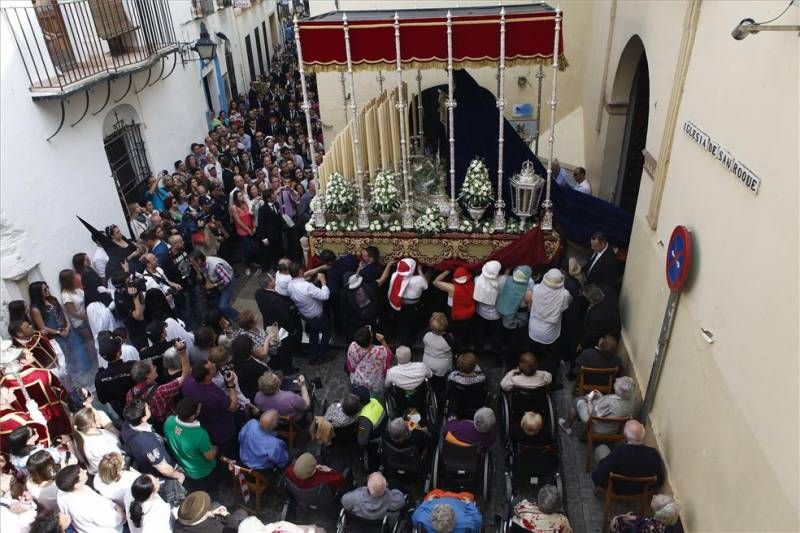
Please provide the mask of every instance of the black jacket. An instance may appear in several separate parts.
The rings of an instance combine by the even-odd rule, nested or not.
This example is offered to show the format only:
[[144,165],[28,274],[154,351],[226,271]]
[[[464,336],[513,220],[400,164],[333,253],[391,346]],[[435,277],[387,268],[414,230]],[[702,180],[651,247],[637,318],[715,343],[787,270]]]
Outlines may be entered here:
[[261,289],[255,292],[255,299],[258,307],[262,315],[262,320],[265,327],[269,326],[276,323],[281,327],[291,334],[300,330],[300,321],[298,312],[292,301],[287,297],[283,296],[275,291]]
[[280,243],[282,238],[283,231],[285,224],[278,205],[273,203],[275,210],[270,205],[266,203],[259,208],[257,220],[257,236],[260,241],[267,237],[270,241],[270,245]]
[[[599,462],[592,473],[592,480],[596,486],[607,486],[610,473],[632,477],[641,477],[656,476],[657,480],[654,488],[658,488],[663,484],[664,478],[663,463],[658,451],[653,448],[642,445],[623,444],[615,447],[609,455]],[[632,494],[641,491],[641,485],[629,483],[615,484],[614,491],[619,494]]]
[[583,271],[586,277],[586,284],[606,285],[612,287],[617,287],[619,283],[620,270],[618,262],[610,246],[601,254],[594,267],[590,269],[594,255],[592,255],[584,266]]
[[616,338],[620,337],[621,323],[618,301],[615,292],[609,287],[602,287],[605,296],[602,300],[593,306],[589,307],[586,311],[583,327],[583,334],[581,340],[581,346],[587,348],[595,346],[601,336],[611,333]]

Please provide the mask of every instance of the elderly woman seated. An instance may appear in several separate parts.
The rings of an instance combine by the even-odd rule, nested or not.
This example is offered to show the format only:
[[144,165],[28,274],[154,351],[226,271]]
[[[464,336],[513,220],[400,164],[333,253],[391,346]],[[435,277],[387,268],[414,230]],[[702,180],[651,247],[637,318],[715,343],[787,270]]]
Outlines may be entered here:
[[[588,422],[591,416],[602,417],[625,417],[634,415],[635,401],[634,394],[635,384],[632,378],[628,377],[616,378],[614,385],[614,394],[603,395],[594,389],[588,395],[581,397],[576,400],[575,408],[570,411],[566,420],[562,418],[558,419],[559,426],[567,435],[571,435],[574,422],[579,417],[584,423]],[[620,424],[609,422],[597,422],[594,427],[594,431],[598,433],[613,433],[618,431]]]
[[500,386],[503,391],[508,392],[515,388],[537,388],[549,385],[552,381],[552,376],[549,372],[538,369],[538,361],[533,353],[529,352],[525,352],[520,355],[517,368],[511,370],[501,379]]
[[486,382],[486,376],[484,372],[477,363],[477,358],[473,352],[465,352],[458,356],[456,360],[456,369],[448,375],[448,380],[462,385],[472,385]]
[[334,428],[339,428],[349,426],[355,423],[359,412],[362,406],[359,397],[349,392],[341,402],[335,402],[329,405],[324,415],[325,419],[332,424]]
[[651,506],[653,517],[641,516],[630,513],[613,517],[610,523],[610,533],[671,533],[678,530],[675,526],[679,519],[680,507],[669,495],[657,494],[652,497]]
[[512,529],[534,532],[553,532],[568,533],[572,532],[567,516],[561,512],[561,502],[558,490],[554,485],[544,485],[538,492],[536,505],[524,498],[513,506]]
[[346,487],[347,481],[346,476],[327,466],[318,464],[317,459],[310,453],[306,452],[301,455],[290,465],[285,469],[285,476],[287,480],[300,489],[312,489],[324,484],[330,489],[331,493],[336,494]]
[[483,519],[481,514],[474,501],[474,496],[469,492],[456,493],[435,489],[425,495],[423,503],[419,505],[412,515],[412,523],[415,527],[422,526],[427,533],[465,533],[469,531],[476,532],[481,531]]
[[415,424],[413,430],[409,428],[409,422],[399,417],[389,421],[386,434],[386,440],[395,447],[401,449],[415,447],[418,452],[420,457],[423,456],[430,441],[430,437],[426,429]]
[[311,398],[305,378],[301,375],[297,377],[296,381],[300,389],[299,394],[281,389],[282,380],[277,374],[267,371],[262,374],[258,381],[259,392],[255,394],[254,403],[262,412],[273,409],[281,416],[289,417],[297,421],[302,419],[311,406]]
[[520,420],[519,429],[513,432],[513,438],[521,444],[531,446],[546,444],[546,435],[541,435],[541,430],[543,426],[543,417],[539,413],[532,411],[524,412],[524,414]]
[[484,407],[477,410],[472,420],[467,420],[450,419],[445,426],[445,434],[448,442],[463,445],[478,445],[481,449],[486,450],[492,446],[496,438],[496,418],[494,412],[489,407]]
[[388,514],[392,520],[396,520],[397,514],[406,504],[405,496],[400,490],[387,488],[387,481],[381,472],[373,472],[368,476],[366,486],[358,488],[343,495],[341,501],[342,507],[360,518],[368,520],[379,520]]

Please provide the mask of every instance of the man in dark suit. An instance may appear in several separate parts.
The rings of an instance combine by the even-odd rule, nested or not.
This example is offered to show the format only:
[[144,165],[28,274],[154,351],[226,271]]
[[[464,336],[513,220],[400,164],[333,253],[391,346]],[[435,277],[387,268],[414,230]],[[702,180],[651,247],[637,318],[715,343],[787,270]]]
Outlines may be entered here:
[[[643,477],[656,476],[656,482],[652,489],[656,489],[662,485],[664,480],[664,472],[663,463],[659,453],[656,449],[643,445],[646,430],[637,420],[629,420],[624,426],[625,444],[618,445],[597,464],[592,474],[592,480],[597,487],[607,487],[610,473],[632,477]],[[614,492],[620,494],[633,494],[641,491],[641,484],[619,482],[619,484],[615,483]],[[596,456],[601,454],[608,448],[602,445],[595,452]]]
[[255,292],[255,299],[262,316],[262,324],[266,327],[276,323],[288,332],[289,336],[283,340],[277,354],[270,361],[270,367],[281,370],[286,374],[292,374],[297,370],[293,368],[292,357],[301,350],[302,334],[302,325],[298,311],[291,299],[278,293],[275,289],[275,278],[271,273],[267,273],[262,277],[261,288]]
[[586,284],[592,284],[617,288],[619,281],[619,266],[613,251],[609,246],[607,238],[602,232],[596,232],[592,235],[590,243],[593,253],[582,269],[586,279]]
[[271,188],[267,188],[262,194],[264,201],[258,212],[257,223],[257,237],[264,247],[264,252],[262,260],[262,268],[265,270],[271,270],[275,269],[278,260],[283,254],[283,231],[286,224],[284,221],[279,208],[274,199],[274,192]]
[[618,338],[621,331],[621,321],[618,300],[612,288],[607,286],[603,287],[588,284],[584,287],[583,295],[588,303],[583,322],[583,333],[579,347],[579,351],[584,348],[588,348],[594,346],[602,335],[609,333]]

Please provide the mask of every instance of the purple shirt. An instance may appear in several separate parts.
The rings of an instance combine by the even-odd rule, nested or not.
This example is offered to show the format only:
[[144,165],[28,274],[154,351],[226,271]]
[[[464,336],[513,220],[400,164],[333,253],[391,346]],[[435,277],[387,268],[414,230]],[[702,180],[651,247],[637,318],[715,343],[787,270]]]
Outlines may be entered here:
[[481,433],[477,431],[472,420],[459,420],[453,419],[448,422],[445,428],[445,432],[449,432],[457,439],[462,442],[472,445],[477,444],[482,448],[487,449],[493,445],[496,436],[494,431],[487,433]]
[[199,420],[202,426],[209,434],[212,442],[217,445],[223,445],[237,436],[233,413],[229,412],[230,400],[228,394],[212,383],[206,384],[198,383],[191,374],[184,379],[181,389],[184,397],[195,399],[202,405]]
[[260,391],[255,395],[254,404],[263,412],[272,409],[276,410],[280,416],[290,416],[296,419],[301,417],[308,407],[306,403],[302,397],[294,392],[280,390],[272,395],[266,395]]

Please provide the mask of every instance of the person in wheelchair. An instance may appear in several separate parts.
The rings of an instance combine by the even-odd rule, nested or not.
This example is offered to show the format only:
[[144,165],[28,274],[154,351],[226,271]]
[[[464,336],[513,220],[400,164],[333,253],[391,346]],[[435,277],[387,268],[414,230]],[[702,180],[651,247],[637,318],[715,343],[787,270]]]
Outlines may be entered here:
[[474,496],[468,492],[455,493],[439,489],[435,489],[425,495],[423,503],[418,506],[412,515],[412,523],[415,528],[420,526],[424,528],[427,533],[465,533],[470,532],[475,533],[480,532],[483,520],[481,513],[476,504]]
[[[359,401],[360,409],[355,416],[357,425],[356,434],[356,439],[359,445],[365,446],[379,437],[385,432],[388,421],[385,410],[382,404],[378,399],[371,397],[368,388],[361,386],[355,386],[353,389],[353,394]],[[348,400],[348,407],[355,404],[352,400]]]
[[477,363],[477,358],[473,352],[466,352],[459,355],[456,360],[456,370],[452,371],[448,376],[448,380],[461,385],[467,386],[485,383],[486,379],[485,373]]
[[510,370],[502,379],[500,383],[501,389],[505,392],[509,392],[515,388],[537,388],[549,385],[552,381],[552,376],[549,372],[538,369],[538,362],[534,354],[530,352],[525,352],[520,355],[517,368]]
[[366,486],[358,488],[344,494],[341,499],[341,504],[344,509],[358,517],[367,520],[376,520],[381,519],[388,514],[392,521],[396,521],[399,512],[406,504],[405,495],[398,489],[388,489],[387,479],[379,472],[372,472],[367,479]]
[[444,429],[446,438],[449,442],[466,446],[477,445],[483,450],[488,450],[493,444],[497,436],[495,415],[491,408],[483,407],[476,411],[472,420],[466,419],[461,420],[453,418],[448,421]]
[[517,443],[522,445],[533,446],[548,444],[547,440],[547,436],[542,434],[541,430],[543,426],[543,418],[539,413],[532,411],[528,411],[522,417],[520,421],[520,431],[512,432],[512,438]]
[[535,504],[526,499],[519,500],[513,507],[513,514],[511,518],[511,533],[522,532],[543,533],[548,532],[573,533],[568,518],[561,510],[561,500],[558,489],[552,485],[545,485],[538,491],[537,500]]
[[415,424],[413,429],[410,428],[407,420],[398,417],[389,422],[385,437],[386,441],[396,448],[400,449],[415,448],[417,452],[417,457],[424,458],[431,440],[427,428]]
[[388,369],[385,379],[385,386],[388,391],[393,385],[405,391],[413,391],[419,387],[425,380],[433,375],[431,369],[421,362],[411,362],[412,354],[409,346],[397,346],[396,353],[397,365]]

